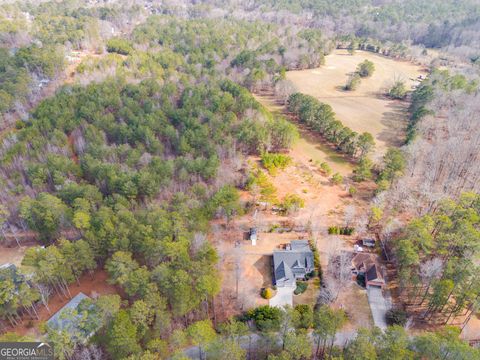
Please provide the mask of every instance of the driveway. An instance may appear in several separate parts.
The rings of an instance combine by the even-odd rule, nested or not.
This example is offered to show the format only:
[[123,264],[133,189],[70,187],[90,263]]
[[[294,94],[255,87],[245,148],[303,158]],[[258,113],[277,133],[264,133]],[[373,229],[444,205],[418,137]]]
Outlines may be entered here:
[[386,314],[389,308],[388,303],[384,296],[381,287],[369,286],[367,291],[368,299],[372,314],[374,323],[374,325],[378,327],[383,330],[387,328],[386,318]]
[[278,286],[276,295],[269,300],[269,305],[271,306],[282,307],[286,305],[294,306],[293,305],[293,292],[295,289],[295,287],[279,287]]

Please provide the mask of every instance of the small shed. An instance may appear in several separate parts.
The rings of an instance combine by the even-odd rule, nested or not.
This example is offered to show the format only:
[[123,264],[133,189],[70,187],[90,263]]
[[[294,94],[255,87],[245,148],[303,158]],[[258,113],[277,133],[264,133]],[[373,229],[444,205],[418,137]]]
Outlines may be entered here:
[[363,239],[362,240],[362,244],[364,247],[373,248],[374,248],[376,243],[375,239],[371,238],[365,238]]

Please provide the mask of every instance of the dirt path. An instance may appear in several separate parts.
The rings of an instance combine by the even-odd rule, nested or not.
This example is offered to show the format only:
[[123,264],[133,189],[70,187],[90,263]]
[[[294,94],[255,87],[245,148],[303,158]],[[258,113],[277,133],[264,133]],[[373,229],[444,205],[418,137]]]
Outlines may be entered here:
[[[287,79],[291,81],[298,91],[316,97],[321,101],[330,104],[342,123],[358,132],[370,132],[375,138],[377,145],[374,158],[378,158],[385,152],[387,147],[401,145],[405,135],[407,102],[393,101],[384,96],[386,90],[392,86],[395,80],[403,80],[409,89],[418,84],[417,77],[426,75],[426,71],[419,66],[409,62],[395,60],[369,52],[357,51],[355,55],[349,55],[346,50],[337,50],[327,56],[325,65],[319,68],[287,72]],[[359,87],[356,91],[350,92],[342,90],[350,73],[354,72],[358,64],[366,59],[372,61],[375,65],[375,71],[371,77],[362,79]]]

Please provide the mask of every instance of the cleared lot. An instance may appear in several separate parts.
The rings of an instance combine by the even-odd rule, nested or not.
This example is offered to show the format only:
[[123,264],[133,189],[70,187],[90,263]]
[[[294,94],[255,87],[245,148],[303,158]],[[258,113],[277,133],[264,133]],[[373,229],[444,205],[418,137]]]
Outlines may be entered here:
[[[408,88],[418,83],[415,79],[420,75],[426,75],[421,67],[408,62],[398,61],[368,52],[357,51],[355,55],[351,55],[345,50],[338,50],[327,56],[325,65],[320,68],[287,72],[287,79],[293,83],[297,91],[313,96],[332,106],[339,120],[357,132],[369,132],[375,137],[377,145],[376,157],[384,153],[387,147],[400,145],[404,137],[406,122],[406,103],[398,101],[393,101],[383,96],[386,90],[397,80],[405,81]],[[356,91],[345,91],[341,88],[346,82],[350,73],[354,72],[358,64],[366,59],[372,61],[375,65],[375,73],[369,78],[364,78]]]
[[1,246],[3,247],[0,247],[0,265],[8,263],[10,263],[14,264],[18,267],[21,263],[25,253],[27,247],[24,246],[20,247],[15,247],[11,248],[5,247]]

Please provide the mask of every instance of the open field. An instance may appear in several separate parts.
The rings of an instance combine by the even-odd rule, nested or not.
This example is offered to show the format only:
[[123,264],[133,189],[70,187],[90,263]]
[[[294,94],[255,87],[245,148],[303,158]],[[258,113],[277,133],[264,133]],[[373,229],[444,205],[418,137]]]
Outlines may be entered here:
[[342,308],[346,313],[349,319],[349,321],[343,330],[350,330],[357,329],[360,327],[371,327],[373,323],[372,315],[367,295],[367,291],[353,281],[350,285],[340,291],[339,296],[332,306],[335,308]]
[[[353,169],[353,164],[345,157],[340,154],[330,147],[322,143],[321,137],[313,133],[299,124],[296,125],[300,135],[299,139],[293,144],[289,155],[296,161],[302,163],[317,162],[327,162],[334,172],[338,172],[344,176],[350,174]],[[284,107],[278,104],[273,95],[260,95],[254,95],[257,100],[269,110],[274,113],[281,113],[284,111]]]
[[21,263],[26,251],[28,247],[23,246],[21,247],[15,246],[17,247],[8,247],[0,246],[0,265],[8,263],[12,263],[18,267]]
[[[337,50],[327,56],[325,65],[320,68],[287,72],[287,79],[292,82],[297,91],[313,96],[323,102],[330,104],[342,123],[357,132],[370,132],[375,138],[377,145],[374,158],[378,158],[390,146],[397,146],[401,144],[404,138],[404,130],[406,126],[406,113],[407,102],[389,100],[383,95],[396,79],[405,81],[408,89],[418,83],[415,79],[420,75],[426,75],[421,67],[408,62],[395,60],[368,52],[358,51],[352,56],[345,50]],[[370,78],[362,78],[360,86],[354,91],[345,91],[341,88],[346,82],[350,73],[354,72],[358,64],[366,59],[372,61],[375,65],[375,71]]]

